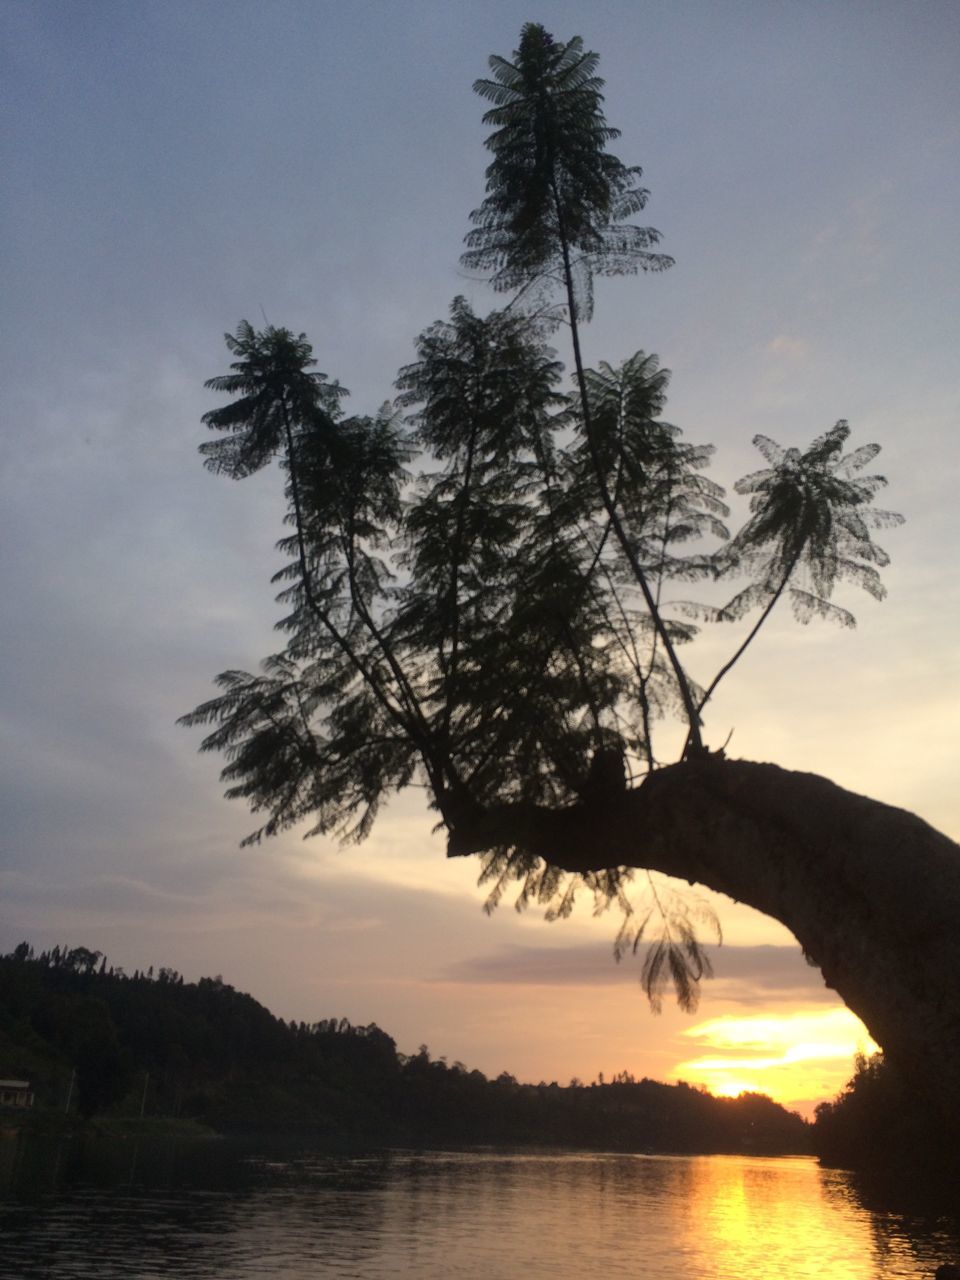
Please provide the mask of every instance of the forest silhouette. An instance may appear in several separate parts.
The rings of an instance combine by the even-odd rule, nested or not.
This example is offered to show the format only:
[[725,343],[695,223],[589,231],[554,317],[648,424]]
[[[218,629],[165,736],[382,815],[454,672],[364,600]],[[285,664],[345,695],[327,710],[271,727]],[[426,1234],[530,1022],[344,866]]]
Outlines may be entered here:
[[170,967],[125,974],[98,951],[58,946],[37,955],[26,941],[0,960],[0,1076],[28,1079],[38,1099],[29,1121],[41,1126],[60,1117],[69,1102],[72,1117],[196,1121],[219,1132],[281,1134],[317,1141],[412,1145],[491,1142],[637,1151],[797,1153],[809,1150],[809,1125],[760,1093],[721,1099],[685,1084],[669,1085],[620,1073],[608,1081],[524,1084],[505,1071],[493,1080],[461,1064],[433,1058],[425,1045],[412,1055],[401,1054],[389,1034],[375,1025],[355,1026],[343,1017],[310,1022],[285,1022],[217,976],[190,983]]

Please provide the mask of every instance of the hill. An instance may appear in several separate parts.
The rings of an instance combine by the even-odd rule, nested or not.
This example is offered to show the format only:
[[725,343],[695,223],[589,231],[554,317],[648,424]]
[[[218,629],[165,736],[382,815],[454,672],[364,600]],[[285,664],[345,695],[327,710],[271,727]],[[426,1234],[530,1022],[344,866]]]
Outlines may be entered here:
[[505,1072],[492,1081],[478,1071],[432,1058],[425,1045],[414,1055],[399,1053],[392,1037],[374,1024],[359,1027],[342,1018],[287,1023],[218,976],[190,983],[169,967],[124,974],[96,950],[60,947],[38,954],[25,942],[0,959],[0,1078],[30,1079],[36,1095],[33,1123],[55,1114],[166,1117],[200,1122],[220,1132],[286,1131],[314,1138],[392,1144],[509,1143],[640,1151],[797,1153],[809,1150],[809,1128],[801,1118],[758,1093],[723,1099],[682,1083],[670,1085],[621,1073],[609,1082],[524,1084]]

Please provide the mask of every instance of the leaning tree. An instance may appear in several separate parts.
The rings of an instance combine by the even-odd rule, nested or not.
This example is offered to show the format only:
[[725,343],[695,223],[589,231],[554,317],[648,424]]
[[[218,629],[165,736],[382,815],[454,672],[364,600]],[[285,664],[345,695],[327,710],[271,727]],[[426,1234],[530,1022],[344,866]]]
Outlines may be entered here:
[[[704,474],[712,448],[687,442],[663,417],[668,372],[642,350],[620,366],[585,367],[580,340],[598,275],[667,269],[656,230],[631,221],[647,204],[640,171],[611,155],[595,54],[527,24],[512,61],[495,56],[475,90],[490,103],[486,196],[472,215],[463,262],[510,296],[505,307],[481,317],[461,298],[418,338],[415,361],[399,372],[396,399],[373,416],[347,416],[341,386],[318,371],[306,336],[242,323],[228,339],[232,371],[206,385],[233,398],[203,418],[216,435],[200,447],[209,469],[240,479],[277,460],[284,478],[288,528],[279,578],[285,645],[254,674],[233,669],[218,676],[219,693],[183,720],[211,727],[202,749],[225,753],[227,790],[265,818],[251,842],[306,821],[310,831],[362,839],[385,797],[411,784],[423,785],[446,833],[450,856],[478,855],[492,903],[514,883],[521,902],[538,901],[554,916],[569,914],[578,888],[624,909],[618,949],[647,945],[643,981],[654,1002],[671,983],[688,1008],[709,965],[691,903],[650,879],[651,871],[710,887],[782,921],[894,1063],[919,1079],[937,1068],[940,1097],[960,1099],[960,849],[914,815],[773,764],[731,759],[704,741],[709,698],[781,600],[799,617],[854,621],[832,598],[837,581],[852,581],[879,599],[885,555],[872,533],[900,519],[871,505],[884,479],[866,472],[879,446],[847,450],[848,426],[841,420],[803,451],[755,438],[766,465],[734,486],[750,498],[747,523],[730,537],[722,489]],[[698,685],[681,656],[699,626],[743,620],[743,637],[716,675]],[[657,724],[678,716],[687,737],[679,760],[658,755]],[[566,391],[551,340],[562,330],[570,337],[573,387]]]

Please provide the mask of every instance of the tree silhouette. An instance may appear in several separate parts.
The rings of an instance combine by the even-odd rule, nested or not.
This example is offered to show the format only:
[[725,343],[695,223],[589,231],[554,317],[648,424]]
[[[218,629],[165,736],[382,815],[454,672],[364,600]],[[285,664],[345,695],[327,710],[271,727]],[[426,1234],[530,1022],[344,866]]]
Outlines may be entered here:
[[[555,917],[568,914],[580,886],[625,911],[617,952],[651,941],[642,979],[653,1001],[672,983],[682,1004],[691,1008],[708,965],[696,929],[698,907],[650,879],[654,870],[719,890],[783,921],[881,1045],[905,1067],[950,1059],[960,1093],[960,985],[944,979],[960,971],[960,862],[955,845],[911,815],[843,791],[824,779],[723,756],[705,745],[701,717],[713,692],[784,596],[802,623],[818,616],[853,623],[831,595],[840,580],[883,595],[878,571],[888,560],[871,533],[900,519],[870,506],[885,479],[862,473],[879,446],[844,452],[850,429],[841,421],[802,451],[755,439],[769,466],[734,486],[751,497],[749,519],[728,541],[722,489],[703,474],[712,453],[663,420],[668,372],[642,351],[620,366],[585,367],[578,333],[591,312],[594,275],[667,268],[655,231],[627,222],[648,200],[638,176],[606,150],[618,134],[604,121],[596,55],[529,24],[512,61],[491,59],[493,78],[475,86],[491,106],[486,200],[474,213],[463,262],[513,294],[506,308],[478,317],[462,298],[418,339],[416,360],[398,375],[399,399],[372,418],[341,416],[342,388],[318,375],[305,337],[242,324],[227,346],[240,357],[231,374],[206,385],[241,398],[205,416],[208,426],[232,435],[201,447],[208,466],[240,478],[280,455],[293,534],[281,540],[285,646],[257,675],[230,670],[219,677],[220,694],[183,719],[211,727],[202,749],[224,751],[229,792],[268,816],[251,840],[310,819],[313,831],[363,837],[387,794],[420,782],[447,832],[449,855],[479,854],[493,904],[511,883]],[[760,614],[722,669],[700,686],[679,657],[704,620],[727,626],[753,610]],[[724,607],[689,599],[670,604],[672,589],[747,576]],[[681,760],[665,763],[654,746],[657,722],[677,714],[688,732]],[[571,340],[574,388],[566,394],[551,337],[565,325]]]
[[703,751],[693,694],[655,599],[622,510],[610,490],[592,414],[579,336],[579,322],[593,314],[593,275],[666,269],[673,260],[649,249],[659,241],[659,232],[614,220],[631,216],[645,208],[649,192],[637,185],[642,170],[625,166],[605,148],[620,132],[608,126],[601,109],[603,81],[596,76],[597,54],[584,51],[580,37],[559,43],[539,24],[526,24],[513,63],[495,55],[489,61],[495,80],[477,80],[474,91],[495,104],[483,120],[496,128],[486,142],[494,157],[487,170],[487,198],[471,216],[476,228],[468,235],[464,266],[491,269],[494,288],[507,289],[551,278],[557,279],[564,294],[586,442],[602,503],[668,656],[689,722],[693,750]]
[[752,516],[724,552],[733,566],[741,563],[751,571],[752,581],[719,612],[718,618],[736,620],[758,605],[763,611],[732,657],[722,666],[699,701],[700,712],[724,676],[735,665],[785,592],[789,595],[797,619],[806,623],[814,615],[834,619],[847,628],[856,625],[852,614],[829,600],[838,579],[852,580],[880,601],[886,594],[877,570],[890,562],[886,553],[871,539],[870,529],[903,523],[900,515],[866,506],[887,482],[882,476],[853,477],[879,453],[879,446],[871,443],[843,456],[842,449],[849,435],[849,425],[842,420],[803,451],[785,449],[760,434],[753,442],[772,466],[741,479],[735,486],[738,493],[750,493]]

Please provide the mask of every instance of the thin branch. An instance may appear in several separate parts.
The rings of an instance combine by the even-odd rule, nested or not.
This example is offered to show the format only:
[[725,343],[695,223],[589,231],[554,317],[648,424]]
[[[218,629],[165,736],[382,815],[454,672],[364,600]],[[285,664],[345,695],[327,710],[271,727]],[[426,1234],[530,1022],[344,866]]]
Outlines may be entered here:
[[563,223],[562,206],[555,178],[551,178],[563,263],[576,375],[581,400],[586,438],[602,501],[609,515],[612,526],[642,593],[655,627],[659,632],[675,676],[689,725],[688,754],[703,755],[704,749],[700,731],[700,720],[687,677],[674,648],[642,567],[619,516],[606,482],[594,433],[579,339],[570,255]]

